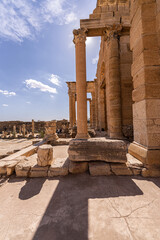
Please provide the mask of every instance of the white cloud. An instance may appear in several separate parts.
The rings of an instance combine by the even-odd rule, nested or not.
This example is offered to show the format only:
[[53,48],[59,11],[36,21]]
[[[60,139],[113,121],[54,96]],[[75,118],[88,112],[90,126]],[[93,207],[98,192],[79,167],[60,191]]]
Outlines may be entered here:
[[98,62],[99,56],[97,55],[96,57],[92,59],[92,64],[97,64]]
[[16,93],[14,92],[10,92],[6,90],[0,90],[0,94],[1,93],[6,96],[16,96]]
[[55,97],[52,95],[49,96],[53,99]]
[[52,23],[61,24],[68,24],[77,19],[76,15],[73,11],[73,7],[67,4],[67,0],[44,0],[38,1],[34,0],[30,1],[26,0],[1,0],[0,5],[0,37],[10,39],[15,41],[22,42],[25,38],[29,39],[33,39],[37,31],[40,31],[45,22]]
[[52,74],[51,75],[49,79],[50,82],[58,86],[61,86],[60,77],[56,75]]
[[57,92],[56,88],[53,88],[49,86],[44,84],[39,81],[32,79],[27,79],[29,80],[25,80],[26,87],[29,89],[38,89],[42,92],[48,92],[54,94],[58,93]]
[[8,104],[2,104],[3,107],[8,107]]
[[28,101],[25,103],[30,104],[32,103]]

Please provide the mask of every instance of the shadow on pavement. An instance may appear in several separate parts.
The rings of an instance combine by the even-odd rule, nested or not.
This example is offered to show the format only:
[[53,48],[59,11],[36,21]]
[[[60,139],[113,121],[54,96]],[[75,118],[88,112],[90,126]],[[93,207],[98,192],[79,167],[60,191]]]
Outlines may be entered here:
[[[59,183],[53,195],[43,216],[35,234],[32,240],[88,240],[88,200],[98,198],[107,198],[123,196],[130,196],[143,195],[143,193],[134,182],[131,177],[92,177],[87,174],[79,175],[69,175],[65,177],[58,178]],[[39,193],[46,179],[34,179],[27,182],[25,186],[21,190],[19,196],[23,200],[28,199],[34,196]],[[57,178],[51,179],[51,181],[57,180]]]

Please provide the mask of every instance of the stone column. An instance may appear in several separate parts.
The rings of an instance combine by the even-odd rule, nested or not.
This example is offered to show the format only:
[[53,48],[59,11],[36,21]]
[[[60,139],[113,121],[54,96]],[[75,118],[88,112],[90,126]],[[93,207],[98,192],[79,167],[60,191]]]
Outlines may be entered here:
[[88,32],[84,29],[78,29],[80,30],[75,30],[73,31],[74,35],[74,40],[76,51],[76,83],[77,103],[77,134],[76,138],[79,139],[86,139],[88,138],[87,119],[87,94],[86,87],[87,89],[86,78],[86,43],[85,45],[86,39],[86,32]]
[[23,137],[25,137],[26,131],[26,127],[24,123],[22,126]]
[[93,127],[93,117],[92,104],[92,100],[90,99],[88,99],[90,106],[90,127]]
[[157,34],[157,29],[158,25],[156,25],[157,12],[158,8],[157,7],[158,1],[135,1],[131,0],[131,38],[130,43],[133,54],[132,74],[133,80],[133,85],[134,89],[132,94],[133,102],[134,100],[133,109],[134,140],[134,141],[129,148],[129,153],[137,158],[147,165],[158,166],[160,167],[160,44],[160,35]]
[[121,105],[121,87],[120,70],[120,66],[119,45],[119,34],[122,28],[121,26],[114,26],[116,27],[106,29],[106,33],[105,40],[107,41],[107,45],[109,54],[108,58],[109,64],[109,70],[108,68],[109,74],[109,88],[108,90],[109,94],[108,99],[109,97],[109,136],[112,138],[122,138],[122,126]]
[[69,114],[70,128],[73,128],[73,95],[70,91],[68,94],[69,94]]
[[76,125],[76,105],[75,107],[76,97],[74,92],[72,99],[72,103],[73,107],[72,105],[73,115],[73,126]]
[[34,130],[35,126],[34,121],[32,118],[32,136],[34,139]]
[[96,108],[95,104],[96,106],[95,92],[92,92],[92,127],[95,128],[96,128],[96,115],[95,110],[96,112]]
[[22,132],[22,128],[23,127],[19,126],[19,133],[21,136]]
[[14,125],[13,128],[13,136],[15,139],[16,135],[16,125]]

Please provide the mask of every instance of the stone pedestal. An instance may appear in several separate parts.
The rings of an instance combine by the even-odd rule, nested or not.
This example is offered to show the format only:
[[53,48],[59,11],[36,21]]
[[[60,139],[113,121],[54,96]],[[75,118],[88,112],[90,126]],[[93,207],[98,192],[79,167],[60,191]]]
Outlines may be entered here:
[[75,139],[71,141],[70,141],[68,153],[69,153],[69,160],[76,162],[101,161],[103,161],[113,163],[125,163],[127,160],[126,154],[127,152],[127,144],[125,141],[121,140],[114,140],[103,138],[91,138],[87,140],[81,140]]
[[49,166],[52,164],[53,160],[53,147],[50,145],[43,145],[38,148],[37,157],[37,164],[40,166],[44,166],[42,167]]

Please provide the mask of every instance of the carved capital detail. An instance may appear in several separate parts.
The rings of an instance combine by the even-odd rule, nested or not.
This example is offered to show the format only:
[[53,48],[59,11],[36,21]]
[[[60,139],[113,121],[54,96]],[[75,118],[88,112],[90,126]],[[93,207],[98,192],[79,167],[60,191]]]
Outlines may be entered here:
[[120,37],[120,33],[122,30],[122,25],[114,25],[112,26],[107,26],[105,30],[104,31],[104,40],[109,42],[110,40],[114,38],[114,39],[118,39],[119,35]]
[[77,29],[73,30],[74,37],[73,42],[76,44],[80,42],[85,42],[86,41],[87,33],[88,30],[83,28],[77,30],[75,30]]

